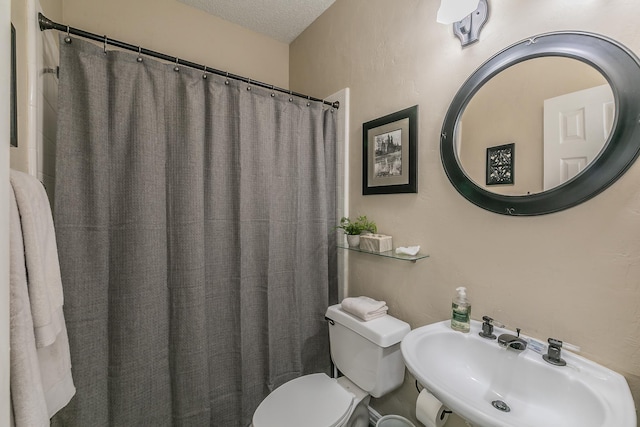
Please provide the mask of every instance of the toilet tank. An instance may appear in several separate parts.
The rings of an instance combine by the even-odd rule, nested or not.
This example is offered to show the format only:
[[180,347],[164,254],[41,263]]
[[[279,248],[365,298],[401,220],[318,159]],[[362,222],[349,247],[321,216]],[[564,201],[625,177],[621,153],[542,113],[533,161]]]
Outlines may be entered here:
[[359,387],[374,397],[379,397],[393,390],[401,385],[404,379],[404,373],[405,367],[400,348],[400,341],[410,331],[410,327],[407,323],[388,315],[383,316],[369,321],[364,321],[342,310],[341,304],[328,307],[326,314],[329,323],[329,331],[331,355],[334,364],[343,374]]

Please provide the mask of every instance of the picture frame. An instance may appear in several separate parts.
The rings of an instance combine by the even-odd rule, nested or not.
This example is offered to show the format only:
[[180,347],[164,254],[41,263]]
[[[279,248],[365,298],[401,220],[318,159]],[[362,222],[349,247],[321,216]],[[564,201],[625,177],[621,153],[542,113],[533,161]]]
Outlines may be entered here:
[[515,143],[510,143],[487,148],[486,153],[486,185],[514,185]]
[[15,27],[11,23],[11,62],[10,91],[10,147],[18,147],[17,102],[17,84],[16,61],[16,34]]
[[416,105],[370,121],[363,124],[363,162],[362,195],[406,193],[417,193],[417,169],[418,165],[417,158],[418,105]]

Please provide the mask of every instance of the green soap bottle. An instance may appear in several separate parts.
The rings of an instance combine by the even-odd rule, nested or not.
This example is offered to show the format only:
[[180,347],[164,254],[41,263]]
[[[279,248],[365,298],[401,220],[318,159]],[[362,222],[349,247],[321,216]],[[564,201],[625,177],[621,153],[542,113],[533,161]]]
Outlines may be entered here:
[[457,293],[452,302],[452,307],[451,328],[454,330],[466,333],[470,332],[471,303],[467,298],[465,286],[456,288]]

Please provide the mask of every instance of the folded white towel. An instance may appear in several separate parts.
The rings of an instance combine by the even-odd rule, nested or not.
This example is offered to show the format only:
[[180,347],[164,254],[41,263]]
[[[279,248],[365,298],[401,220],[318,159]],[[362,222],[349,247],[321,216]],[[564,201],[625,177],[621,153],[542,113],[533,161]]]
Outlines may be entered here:
[[360,296],[358,297],[350,297],[343,299],[341,305],[343,310],[362,319],[362,320],[367,321],[386,315],[388,308],[385,301],[378,301],[365,296]]

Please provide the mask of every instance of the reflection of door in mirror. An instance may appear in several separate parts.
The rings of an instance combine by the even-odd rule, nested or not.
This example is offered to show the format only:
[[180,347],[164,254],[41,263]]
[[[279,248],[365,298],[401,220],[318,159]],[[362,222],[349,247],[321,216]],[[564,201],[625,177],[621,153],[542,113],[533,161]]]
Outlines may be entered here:
[[[594,68],[576,59],[549,56],[531,59],[512,66],[499,73],[481,87],[468,103],[456,129],[456,140],[458,160],[468,177],[478,185],[490,192],[507,195],[522,195],[538,193],[544,191],[544,147],[543,105],[545,100],[607,83],[604,77]],[[514,184],[485,186],[486,168],[486,148],[515,142],[516,159]]]
[[544,100],[544,190],[552,189],[574,177],[585,169],[587,165],[591,163],[601,150],[609,135],[613,124],[615,106],[613,93],[609,85],[606,84]]

